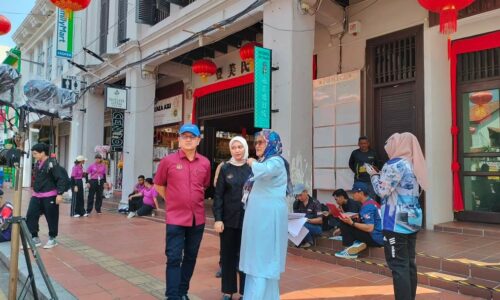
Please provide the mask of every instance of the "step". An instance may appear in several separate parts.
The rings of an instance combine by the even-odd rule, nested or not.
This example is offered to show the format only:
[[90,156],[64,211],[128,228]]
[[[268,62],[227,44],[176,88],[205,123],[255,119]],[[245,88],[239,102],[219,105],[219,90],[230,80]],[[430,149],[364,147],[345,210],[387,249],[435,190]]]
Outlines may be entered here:
[[465,222],[454,221],[450,222],[442,223],[434,226],[434,231],[468,235],[484,237],[499,238],[500,236],[500,224],[487,224],[481,223]]
[[[480,279],[466,277],[456,273],[438,270],[422,266],[417,263],[418,269],[418,282],[421,284],[453,291],[458,293],[486,299],[499,299],[500,295],[500,289],[499,282],[495,281]],[[316,246],[308,249],[304,249],[293,247],[289,247],[288,252],[292,254],[308,258],[336,264],[391,277],[392,275],[390,270],[387,266],[384,259],[366,256],[355,259],[341,259],[334,256],[335,251],[325,248]]]

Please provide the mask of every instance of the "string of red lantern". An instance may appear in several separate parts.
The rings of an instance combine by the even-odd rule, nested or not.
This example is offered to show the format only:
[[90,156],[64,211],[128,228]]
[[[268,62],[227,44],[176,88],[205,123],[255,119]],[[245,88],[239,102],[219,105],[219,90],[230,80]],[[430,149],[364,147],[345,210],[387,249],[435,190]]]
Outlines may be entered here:
[[89,6],[91,0],[50,0],[55,6],[63,10],[64,10],[66,18],[67,17],[69,17],[71,12],[78,11],[85,9]]
[[261,43],[255,42],[249,42],[241,47],[239,51],[239,52],[241,59],[247,63],[252,71],[253,71],[254,56],[254,50],[255,46],[257,46],[261,47],[262,45]]
[[474,2],[474,0],[418,0],[421,6],[428,10],[432,12],[439,13],[440,17],[440,32],[447,35],[450,35],[456,32],[457,28],[458,11],[468,6]]
[[192,66],[192,71],[200,76],[203,82],[206,82],[207,78],[215,74],[217,70],[217,66],[216,65],[212,60],[206,59],[202,59],[195,61]]

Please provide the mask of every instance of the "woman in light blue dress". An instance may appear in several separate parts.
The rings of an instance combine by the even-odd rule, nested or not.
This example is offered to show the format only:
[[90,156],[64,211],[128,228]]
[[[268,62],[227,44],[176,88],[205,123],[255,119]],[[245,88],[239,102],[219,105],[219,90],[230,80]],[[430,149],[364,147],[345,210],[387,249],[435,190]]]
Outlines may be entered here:
[[263,130],[256,135],[255,143],[256,153],[259,159],[257,160],[250,158],[247,162],[252,169],[253,176],[245,183],[243,201],[246,207],[242,236],[240,259],[240,270],[246,274],[245,289],[245,300],[272,300],[279,299],[279,281],[281,273],[285,271],[285,267],[287,248],[287,217],[288,209],[286,196],[291,193],[291,185],[288,162],[281,156],[282,148],[280,137],[276,132],[269,130]]

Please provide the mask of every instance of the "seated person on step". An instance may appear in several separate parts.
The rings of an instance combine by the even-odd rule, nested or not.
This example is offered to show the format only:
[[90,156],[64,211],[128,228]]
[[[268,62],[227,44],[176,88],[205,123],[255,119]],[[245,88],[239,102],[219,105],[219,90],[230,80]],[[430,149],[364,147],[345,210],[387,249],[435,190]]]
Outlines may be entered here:
[[11,229],[12,225],[8,223],[8,220],[12,218],[13,208],[12,204],[8,201],[4,201],[2,196],[4,191],[0,190],[0,242],[10,241],[11,239]]
[[132,218],[136,216],[142,216],[151,215],[154,209],[159,209],[158,202],[158,194],[154,187],[153,180],[152,178],[146,178],[144,182],[144,188],[141,193],[142,197],[141,205],[139,207],[135,207],[129,208],[130,211],[127,218]]
[[[338,206],[339,210],[344,213],[358,213],[361,207],[361,203],[353,200],[348,196],[347,192],[343,189],[336,189],[332,194],[333,197]],[[341,222],[339,218],[334,217],[330,215],[334,220],[335,229],[333,233],[333,237],[334,236],[340,235],[340,224]]]
[[381,223],[380,208],[379,204],[374,200],[369,197],[369,191],[364,184],[360,184],[355,182],[353,186],[353,197],[355,201],[361,203],[361,208],[359,212],[359,219],[354,219],[347,216],[338,218],[341,220],[340,226],[343,245],[347,248],[334,254],[336,257],[345,258],[357,258],[359,253],[368,247],[383,247],[382,223]]
[[135,211],[142,205],[143,197],[142,192],[145,186],[145,177],[144,175],[140,175],[139,177],[138,175],[138,181],[134,188],[133,192],[128,196],[129,206],[129,211]]
[[308,221],[303,225],[310,231],[305,237],[303,242],[301,245],[302,248],[307,248],[311,246],[314,242],[314,236],[321,235],[322,233],[322,219],[321,206],[320,202],[309,195],[307,190],[304,184],[301,183],[294,185],[293,192],[296,200],[293,204],[293,213],[304,213]]

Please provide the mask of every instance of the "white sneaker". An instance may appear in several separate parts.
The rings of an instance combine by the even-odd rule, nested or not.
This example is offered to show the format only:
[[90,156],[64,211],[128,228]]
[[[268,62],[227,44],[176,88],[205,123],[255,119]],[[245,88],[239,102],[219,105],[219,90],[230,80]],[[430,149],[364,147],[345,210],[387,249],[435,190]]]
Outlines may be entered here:
[[88,217],[90,215],[88,213],[84,213],[83,217]]
[[82,217],[78,214],[76,214],[72,216],[74,217],[72,218],[77,218]]
[[130,219],[136,216],[136,212],[129,212],[128,216],[126,217],[129,219]]
[[[32,240],[33,244],[34,242],[35,247],[40,247],[41,245],[41,239],[40,241],[39,237],[33,237]],[[21,242],[20,249],[21,250],[25,249],[24,248]],[[29,243],[27,243],[27,248],[29,249],[31,248]]]
[[45,245],[42,247],[45,249],[49,249],[54,247],[58,244],[55,238],[49,238],[49,239]]

